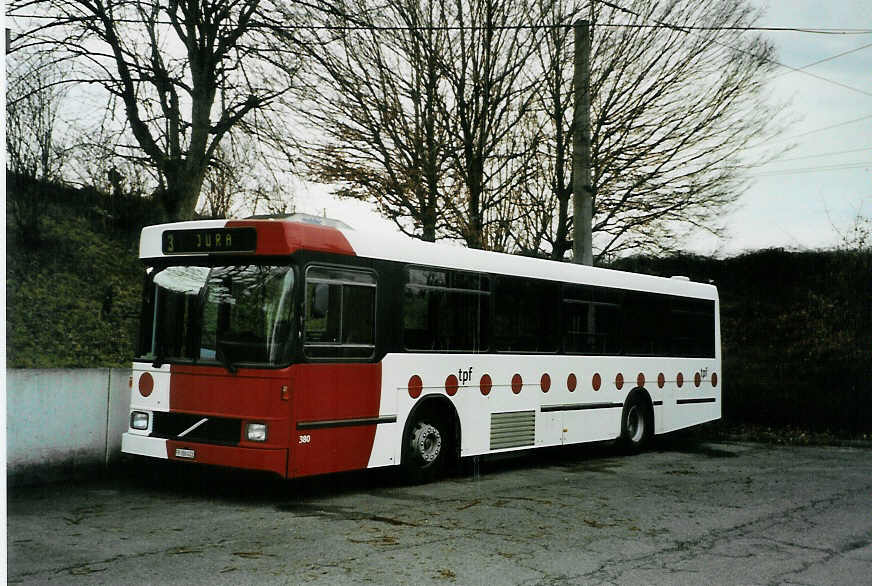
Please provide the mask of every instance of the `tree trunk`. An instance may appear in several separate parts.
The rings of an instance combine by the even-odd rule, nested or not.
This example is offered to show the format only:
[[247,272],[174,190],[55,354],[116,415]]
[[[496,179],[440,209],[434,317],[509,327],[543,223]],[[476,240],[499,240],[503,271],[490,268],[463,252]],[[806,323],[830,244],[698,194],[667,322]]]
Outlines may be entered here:
[[572,248],[571,242],[567,238],[569,231],[568,204],[571,191],[560,184],[557,188],[558,212],[558,218],[555,239],[552,248],[551,258],[554,260],[562,260],[566,252]]
[[166,182],[165,188],[157,193],[158,203],[162,208],[167,220],[172,221],[186,220],[193,218],[196,212],[196,207],[205,177],[205,169],[191,169],[191,165],[174,164],[164,171]]
[[465,239],[469,248],[480,249],[484,248],[482,208],[481,201],[483,186],[483,170],[480,158],[475,157],[469,163],[469,170],[467,187],[469,194],[468,208],[467,211],[468,216]]

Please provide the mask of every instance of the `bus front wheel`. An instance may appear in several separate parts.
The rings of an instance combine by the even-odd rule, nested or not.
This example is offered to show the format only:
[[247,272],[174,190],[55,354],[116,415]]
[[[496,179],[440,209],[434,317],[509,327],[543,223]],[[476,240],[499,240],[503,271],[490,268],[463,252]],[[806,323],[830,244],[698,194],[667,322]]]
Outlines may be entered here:
[[433,418],[423,418],[416,421],[411,425],[406,439],[404,443],[403,464],[406,474],[413,482],[425,482],[438,477],[445,467],[450,440],[446,432],[446,426],[440,420]]

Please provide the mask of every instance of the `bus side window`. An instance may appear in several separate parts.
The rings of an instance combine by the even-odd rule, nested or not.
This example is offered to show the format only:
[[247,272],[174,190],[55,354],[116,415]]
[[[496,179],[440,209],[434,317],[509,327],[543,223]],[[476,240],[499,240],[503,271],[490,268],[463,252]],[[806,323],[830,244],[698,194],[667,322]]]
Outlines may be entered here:
[[318,282],[307,284],[308,312],[306,322],[306,341],[311,342],[338,342],[341,319],[340,306],[342,293],[341,286]]
[[374,345],[374,326],[375,288],[371,287],[351,286],[344,286],[342,298],[342,344],[357,344]]
[[314,266],[310,266],[306,273],[306,289],[304,339],[304,353],[311,358],[370,358],[374,353],[375,335],[376,279],[372,273],[350,269]]
[[709,300],[672,298],[670,318],[672,324],[672,331],[671,350],[673,355],[692,357],[715,357],[715,344],[714,329],[715,325],[714,312],[714,302]]
[[560,344],[557,331],[560,288],[559,283],[542,280],[533,280],[516,277],[502,276],[496,279],[495,296],[495,311],[494,334],[496,350],[511,352],[533,352],[552,353],[557,351]]
[[566,286],[563,291],[564,341],[564,351],[569,354],[617,355],[621,352],[620,342],[621,298],[620,293],[609,289],[586,286]]
[[489,277],[476,273],[417,267],[408,267],[404,293],[403,316],[403,337],[405,349],[412,351],[481,352],[489,348],[490,286]]

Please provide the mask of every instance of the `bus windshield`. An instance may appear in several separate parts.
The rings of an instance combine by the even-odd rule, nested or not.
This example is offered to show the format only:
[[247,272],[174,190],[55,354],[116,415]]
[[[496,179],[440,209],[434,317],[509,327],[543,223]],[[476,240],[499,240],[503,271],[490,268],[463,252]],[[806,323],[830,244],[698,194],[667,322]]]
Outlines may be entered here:
[[168,267],[154,271],[147,277],[138,358],[159,365],[165,363],[220,363],[233,373],[238,365],[274,367],[288,365],[292,356],[294,311],[293,306],[294,272],[291,266],[241,265],[207,267],[189,265]]

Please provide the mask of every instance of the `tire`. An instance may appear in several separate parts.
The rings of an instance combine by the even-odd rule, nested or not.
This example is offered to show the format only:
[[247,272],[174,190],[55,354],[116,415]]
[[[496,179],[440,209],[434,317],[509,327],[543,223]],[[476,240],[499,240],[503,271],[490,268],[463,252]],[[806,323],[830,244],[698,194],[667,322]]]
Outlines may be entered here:
[[430,416],[424,416],[417,419],[410,425],[403,444],[402,464],[407,478],[414,483],[421,483],[430,481],[440,476],[444,471],[451,452],[451,439],[448,434],[448,426],[440,419]]
[[631,454],[640,453],[650,442],[654,430],[653,413],[649,403],[643,399],[641,395],[635,393],[630,395],[622,411],[621,422],[620,445],[625,452]]

